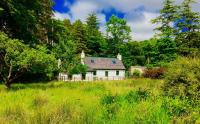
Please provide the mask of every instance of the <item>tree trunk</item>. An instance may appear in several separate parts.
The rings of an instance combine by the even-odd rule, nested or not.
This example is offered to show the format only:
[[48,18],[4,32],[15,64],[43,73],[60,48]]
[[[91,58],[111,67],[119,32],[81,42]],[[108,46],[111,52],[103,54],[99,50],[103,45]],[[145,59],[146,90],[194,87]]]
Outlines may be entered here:
[[8,78],[5,83],[6,88],[9,89],[11,88],[11,82]]

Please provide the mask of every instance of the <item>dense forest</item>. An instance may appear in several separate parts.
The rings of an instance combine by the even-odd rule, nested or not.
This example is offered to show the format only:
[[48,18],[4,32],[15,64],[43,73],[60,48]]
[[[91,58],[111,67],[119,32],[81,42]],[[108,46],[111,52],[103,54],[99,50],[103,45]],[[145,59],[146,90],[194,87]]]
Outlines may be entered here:
[[[189,56],[193,57],[197,56],[200,51],[200,14],[192,9],[191,4],[196,2],[193,0],[185,0],[179,5],[175,5],[172,0],[165,0],[159,16],[151,21],[159,26],[156,27],[157,33],[154,38],[148,40],[137,42],[130,34],[131,30],[125,19],[112,15],[106,25],[106,33],[101,32],[100,29],[99,21],[96,14],[92,13],[88,15],[86,22],[82,22],[81,20],[77,20],[74,22],[70,22],[70,20],[66,19],[62,21],[53,18],[54,11],[52,8],[55,2],[51,0],[36,0],[32,1],[28,0],[1,0],[0,5],[0,79],[9,87],[12,82],[19,80],[21,81],[31,79],[37,79],[39,78],[45,80],[54,79],[59,71],[70,73],[78,73],[77,70],[81,70],[80,61],[80,54],[83,49],[88,56],[115,57],[118,53],[122,54],[124,64],[127,70],[131,65],[138,65],[150,67],[163,67],[167,66],[169,62],[174,60],[179,56]],[[59,58],[62,61],[61,68],[58,69],[58,62]]]

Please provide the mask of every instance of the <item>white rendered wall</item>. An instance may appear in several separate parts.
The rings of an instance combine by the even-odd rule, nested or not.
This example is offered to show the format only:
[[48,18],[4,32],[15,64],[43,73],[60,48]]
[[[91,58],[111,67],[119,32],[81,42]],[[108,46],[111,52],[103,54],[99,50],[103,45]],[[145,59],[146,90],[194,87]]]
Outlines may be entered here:
[[87,72],[86,75],[86,79],[84,80],[88,81],[92,81],[93,79],[93,72]]
[[[96,72],[96,76],[98,79],[99,80],[121,80],[125,78],[125,71],[123,70],[97,70]],[[108,77],[105,76],[105,72],[108,71]],[[116,75],[116,71],[119,71],[119,75]]]

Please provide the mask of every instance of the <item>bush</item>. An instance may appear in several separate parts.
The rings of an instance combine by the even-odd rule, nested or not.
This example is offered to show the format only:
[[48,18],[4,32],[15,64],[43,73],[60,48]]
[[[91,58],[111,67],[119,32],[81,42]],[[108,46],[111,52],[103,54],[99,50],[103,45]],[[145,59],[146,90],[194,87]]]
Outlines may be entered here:
[[171,63],[168,70],[166,74],[165,83],[163,88],[165,95],[171,96],[174,97],[179,97],[183,99],[185,99],[186,98],[190,100],[192,105],[194,106],[198,105],[198,104],[200,101],[200,59],[198,58],[178,58],[177,60]]
[[141,77],[141,72],[138,70],[134,70],[133,74],[132,75],[132,76],[137,78],[140,77]]
[[126,100],[130,103],[139,102],[143,100],[146,100],[150,95],[150,94],[149,90],[145,89],[143,89],[139,88],[138,90],[134,91],[130,91],[125,97]]
[[143,75],[145,78],[159,79],[163,78],[164,74],[166,70],[165,68],[147,68],[149,69],[145,69]]
[[121,105],[121,96],[115,95],[105,95],[107,96],[103,96],[101,99],[101,103],[104,107],[103,116],[104,119],[109,119],[109,120],[116,117],[117,112],[118,112]]

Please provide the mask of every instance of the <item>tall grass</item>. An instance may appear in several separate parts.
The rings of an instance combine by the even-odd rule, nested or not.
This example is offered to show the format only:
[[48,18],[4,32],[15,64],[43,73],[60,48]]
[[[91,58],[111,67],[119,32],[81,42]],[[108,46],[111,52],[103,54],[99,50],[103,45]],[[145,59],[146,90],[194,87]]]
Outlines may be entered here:
[[[170,107],[177,104],[178,100],[171,99],[162,97],[160,89],[163,83],[163,80],[141,79],[135,80],[113,81],[82,82],[73,82],[69,83],[59,82],[51,82],[47,84],[40,83],[38,84],[15,84],[10,91],[4,90],[3,86],[0,86],[0,124],[62,124],[66,123],[69,124],[120,124],[141,123],[156,124],[154,123],[162,124],[166,124],[175,122],[179,122],[185,116],[177,116],[172,114]],[[199,118],[198,113],[195,116],[196,121]],[[165,103],[170,103],[174,103],[173,105]]]

